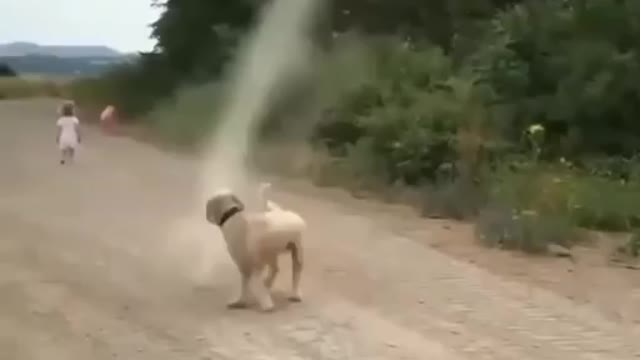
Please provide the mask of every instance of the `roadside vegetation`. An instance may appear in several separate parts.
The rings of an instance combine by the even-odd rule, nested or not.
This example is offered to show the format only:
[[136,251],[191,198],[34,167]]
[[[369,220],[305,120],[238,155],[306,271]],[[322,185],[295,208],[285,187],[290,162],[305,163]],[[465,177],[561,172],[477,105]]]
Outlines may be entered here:
[[0,63],[0,100],[7,99],[12,99],[38,97],[58,97],[62,95],[65,89],[64,82],[60,80],[55,80],[34,76],[20,75],[12,69],[6,64]]
[[[262,126],[264,148],[294,147],[307,156],[288,154],[296,168],[279,163],[279,171],[312,177],[318,184],[340,186],[398,199],[411,192],[410,201],[427,216],[475,221],[478,240],[489,246],[532,253],[546,253],[553,245],[567,248],[586,240],[585,229],[634,233],[619,251],[636,258],[640,250],[640,64],[640,3],[636,0],[491,0],[472,2],[458,0],[392,1],[338,0],[316,24],[313,35],[322,61],[292,89],[278,98]],[[113,102],[129,122],[147,125],[165,141],[195,147],[215,122],[216,103],[223,93],[222,75],[239,42],[254,20],[261,1],[215,0],[168,0],[156,5],[164,7],[164,14],[152,26],[158,49],[142,56],[136,64],[120,66],[99,79],[74,81],[69,90],[80,105],[100,107]]]

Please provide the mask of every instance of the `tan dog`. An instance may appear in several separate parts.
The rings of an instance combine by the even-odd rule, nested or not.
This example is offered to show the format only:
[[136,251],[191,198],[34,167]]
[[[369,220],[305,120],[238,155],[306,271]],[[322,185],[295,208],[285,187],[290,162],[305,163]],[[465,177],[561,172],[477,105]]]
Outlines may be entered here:
[[[303,267],[303,255],[302,240],[306,225],[305,221],[296,213],[283,209],[275,203],[264,199],[264,193],[269,184],[262,184],[260,191],[266,211],[256,212],[246,211],[244,203],[231,191],[227,189],[220,190],[209,199],[206,205],[206,219],[211,223],[219,226],[223,234],[229,253],[239,270],[242,278],[240,295],[238,299],[228,304],[229,308],[235,309],[247,307],[250,293],[254,295],[262,311],[272,311],[274,306],[270,291],[279,271],[278,260],[278,255],[289,252],[292,259],[292,292],[288,300],[299,303],[302,299],[300,288],[300,279]],[[268,267],[268,275],[264,280],[261,273]]]

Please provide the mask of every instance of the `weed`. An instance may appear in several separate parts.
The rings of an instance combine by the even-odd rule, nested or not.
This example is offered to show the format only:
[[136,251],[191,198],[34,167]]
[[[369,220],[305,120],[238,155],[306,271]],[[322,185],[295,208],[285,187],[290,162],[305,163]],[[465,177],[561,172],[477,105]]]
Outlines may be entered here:
[[464,178],[457,178],[456,180],[439,185],[433,185],[425,187],[425,200],[422,209],[422,214],[428,217],[437,218],[451,218],[459,220],[463,220],[471,218],[477,215],[479,211],[484,205],[486,201],[486,190],[482,184],[474,182]]
[[506,206],[490,206],[482,210],[476,222],[475,231],[478,239],[487,246],[509,250],[516,250],[536,254],[543,254],[547,252],[551,244],[569,247],[577,240],[577,234],[570,219],[566,217],[562,217],[539,214],[534,211],[516,211]]

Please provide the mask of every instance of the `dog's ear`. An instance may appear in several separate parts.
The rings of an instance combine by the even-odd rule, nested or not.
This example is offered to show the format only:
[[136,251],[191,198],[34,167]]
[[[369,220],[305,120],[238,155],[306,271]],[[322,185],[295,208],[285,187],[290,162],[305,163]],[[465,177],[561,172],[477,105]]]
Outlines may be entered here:
[[206,204],[205,213],[206,220],[210,222],[210,223],[217,224],[220,217],[218,214],[220,212],[215,208],[217,208],[217,204],[216,198],[210,198],[207,202]]
[[236,207],[240,210],[244,210],[245,208],[245,206],[243,202],[234,194],[233,193],[230,197],[232,202],[234,202]]
[[244,204],[235,194],[227,194],[213,197],[207,202],[206,207],[206,219],[211,223],[218,225],[224,215],[224,213],[231,209],[236,208],[242,211],[246,208]]

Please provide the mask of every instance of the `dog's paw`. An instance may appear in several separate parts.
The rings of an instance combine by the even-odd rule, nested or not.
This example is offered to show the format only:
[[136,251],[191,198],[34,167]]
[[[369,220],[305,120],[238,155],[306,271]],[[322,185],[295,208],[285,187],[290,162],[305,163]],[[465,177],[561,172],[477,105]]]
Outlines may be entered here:
[[259,301],[259,307],[262,312],[268,313],[274,311],[275,307],[274,303],[271,298],[270,296],[265,298],[261,300],[263,301]]
[[274,305],[270,305],[272,306],[262,307],[260,309],[262,313],[271,313],[275,311],[275,307]]
[[233,301],[235,302],[228,303],[227,306],[228,309],[236,310],[239,309],[246,309],[248,306],[246,302],[242,301]]
[[272,289],[274,284],[274,280],[266,279],[263,282],[264,286],[269,290],[271,290]]
[[292,295],[288,297],[288,300],[293,303],[298,303],[302,302],[302,297],[299,295]]

